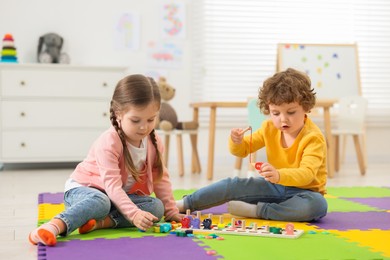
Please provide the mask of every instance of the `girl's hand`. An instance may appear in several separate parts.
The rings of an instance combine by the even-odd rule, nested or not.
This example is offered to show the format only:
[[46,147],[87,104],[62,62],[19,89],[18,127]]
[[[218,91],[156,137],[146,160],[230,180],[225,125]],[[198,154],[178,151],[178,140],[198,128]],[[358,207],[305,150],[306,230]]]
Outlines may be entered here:
[[186,214],[179,214],[181,213],[177,214],[168,219],[165,220],[168,221],[175,221],[179,223],[180,221],[181,223],[181,221],[185,215]]
[[243,130],[245,129],[239,128],[233,128],[231,131],[231,138],[233,142],[233,143],[237,144],[241,144],[243,137],[245,132]]
[[259,171],[259,174],[265,178],[265,180],[266,180],[272,183],[278,183],[280,179],[280,175],[279,173],[271,164],[267,163],[263,163]]
[[141,230],[145,231],[153,226],[154,222],[154,221],[158,221],[158,218],[152,214],[148,212],[144,211],[140,211],[135,217],[133,221],[133,224],[138,228]]

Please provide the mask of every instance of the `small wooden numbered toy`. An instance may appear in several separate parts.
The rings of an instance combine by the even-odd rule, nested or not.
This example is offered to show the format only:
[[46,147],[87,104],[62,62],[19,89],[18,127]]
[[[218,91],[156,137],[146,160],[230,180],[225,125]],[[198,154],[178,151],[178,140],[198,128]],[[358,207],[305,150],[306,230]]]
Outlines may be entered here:
[[191,221],[191,226],[194,228],[198,228],[199,230],[200,226],[200,219],[196,218],[193,218]]
[[286,235],[293,235],[294,233],[294,225],[292,223],[288,223],[286,226],[285,231],[286,231]]
[[211,218],[207,218],[203,220],[203,225],[204,229],[211,230],[212,228],[212,222]]
[[193,219],[189,216],[185,216],[181,221],[182,227],[185,228],[190,228],[191,224],[191,219]]
[[254,236],[295,239],[301,236],[304,232],[303,230],[299,230],[295,229],[292,223],[286,224],[285,228],[279,227],[270,227],[267,223],[263,226],[259,227],[256,223],[250,225],[246,225],[245,220],[237,220],[232,218],[230,223],[225,223],[223,228],[221,223],[214,225],[212,223],[211,218],[205,218],[202,223],[200,229],[192,228],[186,228],[182,227],[175,230],[184,232],[191,231],[195,234],[212,234],[221,235],[219,234],[228,235],[235,235]]

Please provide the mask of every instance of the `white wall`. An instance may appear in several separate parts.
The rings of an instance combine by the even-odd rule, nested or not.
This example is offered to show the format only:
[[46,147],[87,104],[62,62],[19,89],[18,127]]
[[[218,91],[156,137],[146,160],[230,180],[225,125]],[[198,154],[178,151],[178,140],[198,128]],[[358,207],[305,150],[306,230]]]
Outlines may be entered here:
[[[0,37],[7,33],[13,34],[18,52],[18,57],[21,63],[29,63],[36,62],[36,55],[39,37],[48,32],[55,32],[61,35],[65,40],[63,50],[70,55],[72,64],[128,66],[130,73],[144,73],[150,70],[146,60],[147,44],[151,41],[161,41],[158,29],[159,17],[158,6],[165,1],[159,0],[113,0],[109,1],[95,0],[69,0],[65,1],[51,0],[0,0]],[[182,67],[175,69],[166,69],[168,81],[177,88],[177,97],[171,103],[176,108],[180,120],[188,120],[192,118],[192,110],[187,105],[192,101],[190,95],[191,91],[191,0],[183,0],[176,2],[185,3],[187,12],[186,38],[181,41],[184,53]],[[141,24],[140,49],[136,51],[119,51],[114,48],[114,27],[119,16],[127,12],[134,12],[140,14]],[[388,154],[387,149],[390,145],[387,128],[373,127],[368,130],[367,140],[368,156],[368,162],[388,162]],[[228,153],[227,142],[230,127],[218,127],[216,135],[215,158],[215,164],[229,164],[234,165],[234,158]],[[203,172],[206,172],[208,136],[207,126],[204,122],[200,130],[199,149],[202,162]],[[356,160],[351,140],[348,141],[347,160]],[[188,168],[190,160],[190,148],[188,140],[185,136],[185,157]],[[175,139],[172,137],[171,162],[172,167],[176,164],[175,155]]]
[[[129,73],[146,73],[151,70],[163,70],[171,84],[177,89],[177,95],[171,104],[177,109],[180,120],[192,119],[192,113],[188,105],[190,101],[191,41],[190,27],[191,1],[187,0],[175,1],[186,5],[186,38],[174,41],[183,47],[182,66],[176,69],[169,69],[149,67],[147,60],[147,44],[152,41],[157,42],[163,41],[159,29],[160,17],[159,8],[161,4],[170,2],[161,0],[113,0],[109,1],[95,0],[69,0],[65,1],[51,0],[37,0],[33,1],[27,0],[0,0],[0,34],[1,40],[6,33],[11,33],[14,38],[20,63],[35,63],[37,59],[37,50],[39,37],[49,32],[55,32],[64,38],[63,51],[69,54],[72,64],[83,65],[95,65],[124,66],[129,67]],[[117,49],[114,42],[115,26],[119,18],[124,13],[139,13],[141,26],[140,35],[140,49],[135,51]]]

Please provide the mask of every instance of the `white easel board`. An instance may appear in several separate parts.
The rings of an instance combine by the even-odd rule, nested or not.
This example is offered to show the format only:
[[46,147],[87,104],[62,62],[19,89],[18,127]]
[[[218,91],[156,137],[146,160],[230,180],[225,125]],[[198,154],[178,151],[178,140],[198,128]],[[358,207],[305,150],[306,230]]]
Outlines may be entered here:
[[345,96],[361,95],[360,77],[357,47],[356,44],[294,44],[284,43],[278,44],[277,63],[277,71],[282,71],[290,67],[305,72],[310,78],[312,82],[312,86],[317,94],[317,98],[324,99],[336,99]]

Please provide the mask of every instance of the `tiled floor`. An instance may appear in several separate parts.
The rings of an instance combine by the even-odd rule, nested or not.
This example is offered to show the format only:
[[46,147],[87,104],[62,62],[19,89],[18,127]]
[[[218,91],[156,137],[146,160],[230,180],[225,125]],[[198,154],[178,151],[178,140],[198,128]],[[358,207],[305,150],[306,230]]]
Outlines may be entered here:
[[[27,239],[29,232],[37,225],[37,197],[40,192],[58,192],[63,190],[64,183],[73,169],[74,165],[54,165],[45,166],[40,165],[34,169],[6,169],[0,172],[0,259],[14,260],[28,260],[37,259],[35,246],[30,245]],[[343,164],[339,173],[333,178],[328,181],[328,186],[390,186],[389,170],[390,164],[369,164],[366,176],[361,176],[356,163]],[[181,189],[198,188],[211,182],[205,179],[205,173],[200,174],[192,174],[188,173],[183,177],[178,177],[177,173],[173,171],[171,175],[172,184],[175,189]],[[233,175],[232,165],[223,167],[215,168],[214,180],[216,180]]]

